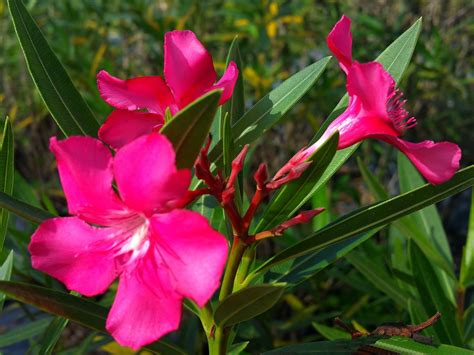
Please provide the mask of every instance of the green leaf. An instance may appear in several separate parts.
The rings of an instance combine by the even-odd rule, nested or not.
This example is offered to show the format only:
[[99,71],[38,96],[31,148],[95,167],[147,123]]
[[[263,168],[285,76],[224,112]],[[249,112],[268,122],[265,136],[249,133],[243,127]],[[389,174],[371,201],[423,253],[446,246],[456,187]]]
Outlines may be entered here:
[[[8,116],[5,121],[3,133],[0,145],[0,191],[9,195],[13,194],[14,178],[14,143],[12,127]],[[3,248],[3,247],[7,231],[9,218],[9,212],[3,208],[0,211],[0,252]]]
[[[109,311],[108,309],[91,301],[74,296],[63,292],[18,282],[14,282],[0,281],[0,290],[10,297],[18,301],[32,305],[46,312],[60,316],[83,325],[92,329],[107,333],[105,326],[106,318]],[[165,342],[160,341],[149,345],[143,348],[153,351],[163,352],[167,354],[183,354],[185,353],[173,345]]]
[[0,348],[9,346],[25,340],[28,340],[42,333],[47,327],[50,321],[49,317],[30,322],[24,325],[18,326],[8,332],[1,335],[0,338]]
[[[456,277],[454,273],[454,268],[452,256],[449,244],[441,219],[435,205],[432,205],[412,214],[408,217],[401,219],[398,223],[403,225],[398,228],[405,235],[413,239],[428,258],[443,270],[434,268],[446,295],[454,305],[455,301],[454,289]],[[400,192],[406,192],[426,183],[417,170],[406,156],[399,152],[398,155],[398,170],[400,186]]]
[[419,343],[410,338],[404,337],[393,337],[389,338],[371,337],[366,337],[355,340],[347,340],[327,341],[299,344],[285,347],[262,353],[262,355],[291,354],[293,355],[306,354],[346,354],[356,353],[363,346],[371,348],[362,353],[382,354],[381,349],[392,351],[398,354],[405,354],[416,355],[433,354],[438,355],[453,354],[467,355],[472,353],[472,351],[458,347],[449,345],[430,345]]
[[[421,29],[422,19],[420,18],[407,30],[393,42],[376,58],[392,76],[396,82],[400,81],[410,61],[415,48],[418,37]],[[359,143],[345,149],[337,151],[333,160],[323,175],[314,188],[316,191],[328,181],[334,174],[358,148],[361,143]],[[347,106],[348,102],[348,95],[346,94],[339,102],[327,119],[322,125],[311,141],[310,145],[315,142],[321,137],[333,120],[341,114]]]
[[[290,77],[264,97],[259,101],[236,122],[232,126],[232,133],[234,140],[235,149],[237,150],[246,144],[254,141],[275,124],[288,112],[315,83],[325,69],[331,57],[326,57],[312,64]],[[211,160],[220,160],[222,153],[222,143],[220,142],[210,153]]]
[[474,285],[474,192],[471,190],[471,202],[469,222],[467,237],[466,243],[463,249],[463,254],[461,263],[460,278],[460,283],[465,287],[469,286]]
[[222,141],[223,147],[223,169],[225,176],[229,176],[231,171],[231,165],[233,157],[233,143],[231,133],[231,125],[230,116],[227,114],[222,117],[221,134],[220,136]]
[[474,184],[474,165],[457,172],[451,180],[442,184],[436,186],[427,184],[419,188],[384,201],[379,202],[357,210],[336,220],[324,228],[305,239],[285,249],[265,262],[265,263],[252,272],[252,278],[278,264],[297,257],[318,251],[337,242],[345,240],[376,228],[384,226],[402,217],[470,187]]
[[259,232],[276,226],[288,219],[299,210],[315,191],[315,186],[318,181],[332,160],[337,149],[339,135],[336,131],[309,159],[311,164],[301,177],[287,184],[276,193],[274,194],[259,223],[253,233]]
[[464,312],[463,320],[464,330],[464,340],[466,344],[469,341],[474,338],[474,304],[471,304],[468,309]]
[[69,321],[65,318],[61,317],[55,317],[50,323],[46,329],[40,342],[41,346],[39,353],[42,354],[52,354],[55,347],[60,338],[61,335],[64,329],[67,325]]
[[354,354],[361,346],[365,345],[374,344],[378,338],[363,338],[355,340],[342,340],[324,341],[291,345],[262,353],[262,355],[266,355],[289,354],[293,355],[304,354]]
[[[436,247],[446,260],[452,263],[452,257],[449,245],[440,216],[435,206],[429,206],[411,215],[417,226],[423,230],[424,234],[428,236]],[[401,192],[405,192],[423,185],[425,182],[417,170],[406,156],[399,152],[398,155],[398,171],[400,183],[400,188]]]
[[356,269],[378,289],[387,295],[404,308],[407,308],[407,302],[409,298],[409,295],[399,288],[391,275],[372,260],[368,258],[362,253],[354,251],[345,257]]
[[331,220],[331,193],[330,189],[328,185],[324,185],[316,192],[312,195],[311,200],[311,205],[313,210],[320,207],[325,208],[326,213],[320,215],[312,220],[312,224],[313,230],[317,230],[322,228],[329,224]]
[[50,218],[55,217],[55,216],[46,211],[16,199],[0,191],[0,208],[3,208],[19,216],[36,224],[39,224],[43,221]]
[[439,311],[442,315],[439,321],[435,323],[433,327],[437,335],[440,342],[461,346],[462,344],[462,338],[455,316],[455,310],[450,301],[446,297],[440,282],[429,261],[419,247],[414,243],[409,243],[409,252],[412,268],[412,273],[416,281],[415,285],[418,290],[419,298],[426,313],[431,316]]
[[424,344],[417,342],[412,339],[404,337],[394,337],[386,339],[381,339],[376,342],[376,346],[379,348],[398,353],[403,354],[417,355],[434,354],[443,355],[447,354],[460,355],[464,355],[472,354],[472,351],[462,348],[450,345],[430,345]]
[[[408,237],[415,241],[420,247],[428,258],[439,266],[448,274],[443,276],[444,279],[447,275],[454,279],[454,274],[451,261],[444,256],[436,247],[435,242],[431,241],[429,237],[429,232],[425,233],[419,228],[419,224],[413,219],[412,220],[412,215],[399,219],[392,224],[401,232],[403,236]],[[367,168],[359,158],[358,165],[364,180],[375,198],[381,200],[388,199],[389,195],[380,182]],[[402,192],[408,192],[410,189],[402,189]],[[412,188],[413,189],[420,186],[418,184]],[[429,206],[426,208],[436,208],[433,206]],[[449,291],[450,286],[446,284]]]
[[235,343],[237,344],[232,344],[229,348],[227,355],[237,355],[241,354],[248,345],[251,342],[247,341],[244,341],[246,342]]
[[281,285],[259,285],[257,286],[250,286],[230,295],[221,302],[215,310],[214,317],[216,325],[223,327],[229,326],[251,319],[270,309],[280,298],[284,291],[284,287]]
[[[0,267],[0,280],[3,281],[9,281],[11,277],[13,265],[13,258],[14,254],[12,249],[8,255],[4,262]],[[4,301],[6,296],[2,293],[0,293],[0,312],[3,308]]]
[[161,130],[162,134],[166,135],[173,145],[176,153],[176,163],[178,168],[192,168],[201,149],[208,136],[218,105],[221,94],[221,90],[214,90],[201,97],[176,114],[173,118],[164,125]]
[[314,322],[312,322],[313,327],[323,336],[327,339],[330,340],[336,340],[343,339],[347,340],[351,339],[351,335],[347,332],[342,330]]
[[371,231],[349,239],[337,242],[319,251],[309,255],[305,255],[289,261],[287,267],[281,267],[286,264],[275,265],[277,266],[269,270],[265,273],[265,282],[283,282],[289,285],[296,285],[310,278],[337,260],[341,258],[351,251],[356,248],[375,234],[381,227]]
[[18,39],[24,54],[28,68],[35,84],[42,98],[56,123],[66,136],[75,135],[82,135],[97,136],[99,125],[88,106],[74,86],[69,76],[52,50],[31,16],[20,0],[8,0],[8,5]]
[[222,107],[222,113],[224,116],[227,112],[230,119],[230,123],[234,123],[242,117],[244,113],[245,109],[244,87],[243,82],[243,66],[238,43],[238,37],[236,36],[233,40],[230,46],[226,62],[226,68],[232,60],[235,62],[239,70],[239,74],[235,85],[233,93],[231,97]]

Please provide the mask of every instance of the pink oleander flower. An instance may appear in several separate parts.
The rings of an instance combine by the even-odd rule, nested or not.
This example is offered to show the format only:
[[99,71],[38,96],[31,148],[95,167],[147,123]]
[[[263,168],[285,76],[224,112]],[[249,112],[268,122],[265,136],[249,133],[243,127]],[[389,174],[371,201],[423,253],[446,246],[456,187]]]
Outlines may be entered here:
[[290,162],[292,166],[306,159],[328,139],[335,131],[339,131],[339,142],[338,149],[343,149],[368,138],[372,138],[384,141],[396,147],[407,156],[425,178],[432,184],[438,184],[450,179],[459,168],[459,163],[461,156],[461,150],[456,144],[448,142],[436,143],[432,141],[424,141],[417,143],[408,142],[399,138],[409,129],[416,125],[416,119],[410,115],[404,108],[406,102],[403,98],[403,93],[397,89],[395,81],[389,73],[378,62],[359,63],[352,60],[352,38],[350,30],[351,21],[344,15],[337,23],[329,34],[327,40],[328,46],[337,58],[341,68],[347,75],[347,89],[349,96],[349,104],[346,110],[330,124],[321,138],[310,147],[297,153]]
[[173,115],[193,101],[210,91],[217,89],[222,89],[220,104],[224,103],[231,97],[238,75],[238,70],[235,63],[231,62],[221,79],[216,84],[216,74],[211,56],[191,30],[169,32],[165,34],[164,47],[164,80],[159,76],[148,76],[122,80],[112,76],[103,70],[98,73],[97,78],[98,88],[102,98],[109,104],[116,108],[109,116],[99,131],[99,137],[105,142],[114,148],[118,148],[138,137],[160,128],[163,124],[165,112],[168,108]]
[[183,296],[191,298],[201,307],[206,304],[218,287],[227,257],[227,242],[224,236],[212,229],[204,217],[195,212],[176,208],[181,205],[180,201],[187,192],[191,177],[190,170],[177,170],[175,163],[175,153],[169,141],[157,132],[141,137],[117,150],[114,158],[106,146],[98,140],[88,137],[72,137],[59,142],[53,137],[50,142],[50,148],[56,157],[61,181],[67,201],[69,213],[74,217],[59,217],[50,219],[42,223],[33,235],[29,247],[33,267],[59,279],[68,289],[76,291],[86,296],[93,296],[103,293],[115,279],[119,278],[118,290],[106,323],[106,328],[120,344],[136,349],[154,341],[179,326]]

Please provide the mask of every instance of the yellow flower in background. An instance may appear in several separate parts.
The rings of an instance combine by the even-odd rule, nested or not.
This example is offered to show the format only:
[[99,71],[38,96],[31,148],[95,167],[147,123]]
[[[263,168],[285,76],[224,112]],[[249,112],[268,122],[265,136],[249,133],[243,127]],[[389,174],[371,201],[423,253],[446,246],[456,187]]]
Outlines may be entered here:
[[278,26],[276,22],[274,21],[272,21],[266,25],[266,31],[269,38],[275,38],[277,34],[278,28]]

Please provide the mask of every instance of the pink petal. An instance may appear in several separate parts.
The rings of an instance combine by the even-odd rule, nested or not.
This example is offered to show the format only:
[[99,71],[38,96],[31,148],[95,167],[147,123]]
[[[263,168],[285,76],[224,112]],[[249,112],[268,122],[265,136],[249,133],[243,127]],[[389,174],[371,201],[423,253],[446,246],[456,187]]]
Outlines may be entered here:
[[112,231],[108,228],[99,228],[93,227],[76,217],[63,218],[59,217],[47,220],[40,225],[33,235],[29,247],[29,251],[32,256],[32,266],[56,278],[65,284],[68,289],[76,291],[86,296],[94,296],[105,292],[116,276],[116,272],[113,255],[109,248],[111,243],[106,240]]
[[69,213],[73,215],[78,215],[88,222],[103,225],[107,225],[110,218],[118,211],[124,211],[124,206],[112,188],[112,155],[106,146],[97,139],[81,136],[75,136],[58,142],[54,136],[50,140],[50,150],[55,154],[61,182],[66,196]]
[[339,21],[335,25],[329,34],[327,38],[327,44],[329,48],[337,58],[339,60],[339,64],[342,70],[347,74],[352,64],[352,35],[350,31],[351,24],[351,20],[347,17],[344,14]]
[[189,186],[191,178],[191,172],[186,169],[177,171],[175,163],[175,153],[173,147],[166,137],[158,133],[153,133],[137,139],[118,150],[114,162],[114,173],[120,194],[126,205],[131,209],[149,214],[155,211],[164,211],[168,210],[173,201],[180,199],[186,192]]
[[381,116],[388,121],[387,113],[387,102],[394,89],[395,83],[390,74],[385,70],[381,64],[377,62],[361,63],[354,62],[348,73],[347,80],[347,90],[350,96],[355,96],[360,100],[362,105],[361,109],[365,115]]
[[223,89],[219,103],[220,105],[224,104],[227,100],[229,100],[233,93],[234,88],[239,74],[239,70],[234,62],[230,62],[224,74],[220,80],[211,88],[211,90],[218,89],[218,88]]
[[460,164],[461,152],[460,148],[456,144],[449,142],[442,142],[436,143],[432,141],[424,141],[417,143],[408,142],[395,137],[387,136],[376,137],[389,143],[395,146],[407,156],[423,176],[432,184],[440,184],[450,179],[459,168]]
[[188,104],[204,94],[214,83],[216,79],[216,74],[211,56],[192,31],[186,30],[184,31],[173,31],[165,34],[164,49],[164,75],[167,83],[171,89],[176,100],[180,108],[184,107]]
[[115,149],[119,148],[139,137],[151,133],[155,129],[159,128],[163,125],[164,121],[162,116],[158,114],[149,113],[137,111],[114,110],[108,117],[104,124],[100,127],[99,134],[99,138]]
[[195,212],[184,210],[175,210],[166,214],[156,214],[151,219],[151,226],[153,235],[158,245],[159,253],[176,283],[176,290],[179,294],[193,299],[201,307],[205,305],[219,286],[226,261],[228,247],[226,238],[211,228],[207,220],[202,216]]
[[115,300],[108,316],[106,324],[107,329],[118,343],[136,350],[158,339],[165,334],[178,328],[181,316],[181,308],[182,298],[175,293],[170,287],[168,276],[159,268],[153,269],[147,261],[146,265],[129,273],[125,273],[121,275],[118,289]]
[[169,106],[173,114],[178,110],[173,97],[168,87],[160,76],[152,76],[138,77],[126,80],[122,80],[112,76],[102,69],[97,76],[97,84],[101,96],[107,103],[116,108],[132,111],[142,109],[146,109],[153,113],[157,113],[164,115],[166,108]]

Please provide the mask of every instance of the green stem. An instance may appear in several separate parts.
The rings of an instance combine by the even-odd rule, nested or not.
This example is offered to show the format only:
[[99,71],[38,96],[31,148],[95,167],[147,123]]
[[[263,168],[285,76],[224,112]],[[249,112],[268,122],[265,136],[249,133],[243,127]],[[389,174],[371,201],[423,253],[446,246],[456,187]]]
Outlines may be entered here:
[[[232,293],[237,272],[243,256],[248,246],[247,244],[242,241],[239,237],[234,236],[233,242],[229,256],[219,296],[219,301],[221,301]],[[210,355],[225,355],[227,351],[228,338],[231,331],[231,327],[225,327],[225,328],[213,325],[207,333],[209,350]]]
[[243,255],[248,246],[247,244],[242,241],[238,236],[234,236],[233,242],[227,265],[222,283],[222,285],[219,296],[219,301],[221,301],[225,298],[232,293],[235,278]]
[[234,290],[237,291],[241,289],[242,289],[242,285],[246,277],[250,267],[255,257],[255,244],[251,244],[245,251],[243,255],[242,260],[239,267],[235,278],[234,285]]

